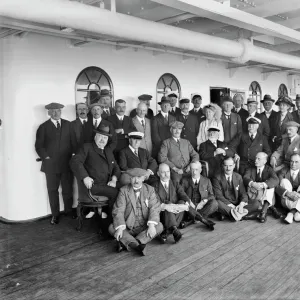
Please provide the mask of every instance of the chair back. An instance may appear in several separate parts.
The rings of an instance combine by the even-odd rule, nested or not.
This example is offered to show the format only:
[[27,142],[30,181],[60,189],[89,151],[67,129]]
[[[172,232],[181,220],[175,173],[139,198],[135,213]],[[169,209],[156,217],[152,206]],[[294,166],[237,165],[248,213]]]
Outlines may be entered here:
[[89,195],[88,190],[84,184],[83,181],[76,177],[78,188],[78,202],[92,202],[92,200]]

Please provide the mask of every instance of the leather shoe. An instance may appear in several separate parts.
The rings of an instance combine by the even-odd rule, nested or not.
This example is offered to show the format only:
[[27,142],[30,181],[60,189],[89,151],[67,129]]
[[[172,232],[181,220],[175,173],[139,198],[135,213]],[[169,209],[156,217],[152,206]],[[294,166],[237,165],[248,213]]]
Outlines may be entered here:
[[164,230],[159,236],[158,234],[158,238],[161,243],[161,244],[165,244],[167,240],[167,237],[168,235],[166,230]]
[[175,243],[179,242],[182,237],[182,233],[175,227],[175,228],[172,233],[174,238]]
[[215,214],[216,218],[220,221],[223,221],[225,218],[225,216],[219,212],[216,212]]
[[119,253],[126,250],[126,249],[120,241],[117,241],[117,248],[116,246],[117,253]]
[[265,223],[267,220],[267,212],[262,212],[264,211],[260,212],[258,216],[257,215],[257,219],[262,223]]
[[136,249],[138,253],[142,256],[146,256],[146,244],[141,244],[136,248],[138,249]]
[[192,224],[193,224],[193,220],[188,220],[190,221],[182,221],[180,224],[179,228],[182,229],[183,229]]
[[214,225],[216,224],[212,221],[205,218],[199,213],[197,213],[196,217],[195,215],[195,220],[202,222],[205,226],[211,230],[214,230]]
[[283,215],[273,206],[270,206],[269,209],[271,212],[271,213],[275,219],[279,219],[282,218]]
[[50,223],[52,225],[58,224],[59,222],[59,218],[57,217],[52,216]]
[[256,220],[258,218],[257,213],[252,213],[254,214],[249,214],[243,217],[242,220]]

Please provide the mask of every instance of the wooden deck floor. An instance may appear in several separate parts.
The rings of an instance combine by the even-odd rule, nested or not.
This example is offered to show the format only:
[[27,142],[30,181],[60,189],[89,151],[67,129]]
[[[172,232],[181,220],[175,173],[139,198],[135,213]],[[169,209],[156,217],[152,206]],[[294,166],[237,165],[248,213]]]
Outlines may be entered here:
[[269,216],[267,224],[260,224],[255,221],[245,221],[237,223],[218,222],[214,232],[209,232],[200,223],[181,231],[185,234],[180,243],[174,245],[171,236],[168,244],[161,245],[155,240],[147,246],[147,257],[139,257],[133,253],[123,252],[117,255],[114,251],[114,241],[99,241],[89,220],[81,233],[75,232],[75,220],[70,220],[65,217],[58,226],[49,226],[49,220],[44,220],[33,223],[13,225],[0,224],[0,299],[6,300],[39,299],[106,299],[210,299],[295,299],[300,300],[300,224],[285,225]]

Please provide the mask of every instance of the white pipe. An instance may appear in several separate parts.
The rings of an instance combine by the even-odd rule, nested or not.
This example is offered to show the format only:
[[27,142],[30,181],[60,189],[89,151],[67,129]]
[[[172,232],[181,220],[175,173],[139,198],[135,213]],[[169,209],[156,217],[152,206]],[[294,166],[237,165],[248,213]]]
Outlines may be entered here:
[[212,54],[230,58],[243,63],[250,60],[266,64],[270,64],[287,68],[300,69],[300,58],[266,49],[254,46],[248,41],[242,40],[238,42],[211,36],[171,26],[117,13],[113,13],[107,10],[94,7],[72,1],[52,0],[0,0],[0,15],[7,17],[46,24],[66,27],[98,33],[130,40],[151,43],[193,51]]

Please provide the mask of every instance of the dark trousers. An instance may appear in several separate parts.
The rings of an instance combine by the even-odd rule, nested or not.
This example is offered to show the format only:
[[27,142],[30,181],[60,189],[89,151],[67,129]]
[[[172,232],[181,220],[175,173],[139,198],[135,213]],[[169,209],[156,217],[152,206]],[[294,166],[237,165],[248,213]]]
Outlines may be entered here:
[[112,207],[118,195],[118,190],[117,186],[116,188],[106,185],[98,184],[94,184],[91,189],[91,193],[94,195],[103,196],[105,196],[109,198],[109,207],[113,208]]
[[64,205],[64,210],[67,214],[72,211],[73,199],[73,175],[70,171],[65,173],[45,173],[48,193],[50,205],[52,216],[56,217],[60,214],[59,197],[58,191],[60,183],[62,188],[62,193]]
[[[231,210],[232,208],[228,206],[228,205],[221,201],[218,201],[218,210],[222,215],[227,216],[231,219],[232,219]],[[253,201],[249,201],[248,203],[244,208],[248,210],[248,214],[251,214],[257,211],[258,211],[259,206],[259,202],[256,200],[251,200]]]
[[217,211],[218,211],[218,203],[215,199],[211,199],[213,200],[210,200],[205,204],[203,208],[197,211],[193,208],[190,205],[189,209],[188,214],[190,218],[194,219],[197,213],[198,212],[205,218],[209,216]]
[[162,211],[160,215],[160,219],[165,228],[168,229],[174,226],[178,227],[184,216],[184,212],[181,212],[177,214],[166,211]]

